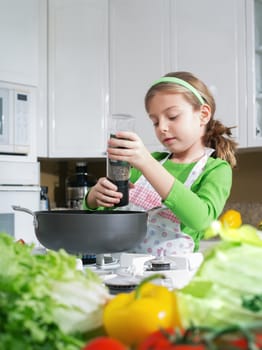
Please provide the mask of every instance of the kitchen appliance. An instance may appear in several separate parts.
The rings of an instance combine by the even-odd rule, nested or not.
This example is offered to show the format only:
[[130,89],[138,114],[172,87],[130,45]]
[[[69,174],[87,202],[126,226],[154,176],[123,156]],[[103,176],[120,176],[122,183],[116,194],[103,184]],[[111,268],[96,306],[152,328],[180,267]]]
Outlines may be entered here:
[[66,207],[74,209],[82,209],[82,203],[85,196],[89,188],[95,184],[98,180],[93,175],[88,173],[87,166],[87,162],[76,162],[75,173],[67,177],[66,182]]
[[154,283],[163,285],[171,289],[180,289],[187,285],[193,277],[203,261],[203,254],[199,252],[194,253],[180,254],[169,256],[156,257],[149,254],[141,254],[124,252],[119,254],[112,254],[111,261],[108,256],[102,265],[100,256],[97,264],[84,265],[84,269],[88,268],[96,272],[108,287],[111,294],[117,294],[121,292],[128,292],[136,288],[142,279],[153,274],[158,273],[164,276],[164,279],[159,279],[154,280]]
[[128,251],[142,241],[146,234],[147,230],[147,221],[148,215],[146,212],[130,211],[98,211],[76,210],[62,210],[40,211],[33,212],[30,210],[17,206],[13,206],[13,210],[29,213],[31,218],[33,217],[35,232],[37,238],[44,247],[55,250],[62,248],[68,252],[74,254],[91,254],[108,253]]
[[0,82],[0,154],[11,155],[27,155],[31,152],[30,148],[32,144],[32,128],[34,124],[35,93],[35,89],[32,87],[21,85]]
[[11,235],[17,240],[22,239],[27,243],[39,243],[34,232],[32,217],[27,216],[20,212],[13,212],[12,205],[16,204],[21,206],[25,206],[35,211],[39,210],[40,200],[40,185],[39,187],[40,176],[39,163],[35,162],[4,162],[0,162],[0,232],[5,232]]

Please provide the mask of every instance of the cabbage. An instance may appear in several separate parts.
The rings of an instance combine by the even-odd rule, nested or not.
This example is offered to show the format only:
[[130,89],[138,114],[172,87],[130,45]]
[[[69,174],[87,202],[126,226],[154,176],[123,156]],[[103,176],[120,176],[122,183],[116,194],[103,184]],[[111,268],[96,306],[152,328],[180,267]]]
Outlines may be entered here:
[[205,254],[204,261],[194,277],[189,284],[177,293],[179,309],[182,319],[183,324],[186,328],[191,324],[203,326],[225,327],[231,325],[247,326],[248,325],[261,326],[262,322],[262,249],[260,245],[244,243],[245,242],[222,241]]
[[76,269],[76,258],[62,250],[58,252],[51,251],[43,255],[32,255],[33,245],[24,245],[13,242],[12,237],[2,233],[0,239],[0,349],[34,350],[43,349],[75,350],[81,348],[85,342],[86,333],[97,328],[102,325],[102,312],[104,304],[109,298],[108,290],[102,283],[98,275],[89,269],[84,273]]

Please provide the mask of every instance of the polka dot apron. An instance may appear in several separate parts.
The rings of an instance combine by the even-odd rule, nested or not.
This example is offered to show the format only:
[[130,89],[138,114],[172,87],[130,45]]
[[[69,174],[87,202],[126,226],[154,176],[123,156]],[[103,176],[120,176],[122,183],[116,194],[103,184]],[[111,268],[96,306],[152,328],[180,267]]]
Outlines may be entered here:
[[[180,230],[180,222],[170,209],[169,209],[162,203],[161,198],[144,176],[142,175],[135,184],[135,188],[130,190],[129,197],[129,205],[122,208],[124,210],[147,211],[153,208],[153,210],[149,212],[147,233],[145,239],[132,251],[138,253],[148,253],[157,257],[178,254],[191,253],[194,249],[194,242],[191,237]],[[194,166],[184,184],[189,189],[202,172],[210,155],[215,151],[209,148],[205,148],[205,154]],[[169,158],[170,154],[160,162],[162,164]]]

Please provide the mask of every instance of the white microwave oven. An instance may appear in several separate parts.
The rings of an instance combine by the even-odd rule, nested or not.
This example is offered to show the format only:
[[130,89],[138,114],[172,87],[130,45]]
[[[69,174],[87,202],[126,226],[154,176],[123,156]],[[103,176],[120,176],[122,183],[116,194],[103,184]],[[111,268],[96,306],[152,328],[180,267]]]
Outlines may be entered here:
[[17,155],[28,155],[30,151],[30,143],[31,138],[30,131],[31,129],[30,124],[32,121],[32,88],[27,86],[11,84],[0,82],[0,154]]

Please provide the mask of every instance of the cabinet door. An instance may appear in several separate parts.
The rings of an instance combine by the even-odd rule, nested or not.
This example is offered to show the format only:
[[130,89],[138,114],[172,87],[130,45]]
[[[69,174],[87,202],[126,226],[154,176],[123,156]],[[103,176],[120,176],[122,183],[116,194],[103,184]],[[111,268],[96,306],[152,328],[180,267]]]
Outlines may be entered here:
[[236,126],[233,133],[239,143],[240,147],[247,147],[247,110],[246,95],[247,91],[246,70],[246,45],[245,10],[245,0],[200,0],[196,1],[188,0],[176,0],[171,2],[172,26],[171,32],[173,37],[172,44],[172,61],[173,65],[172,70],[185,70],[190,71],[196,75],[206,83],[213,93],[217,104],[217,110],[214,118],[221,120],[227,126]]
[[47,108],[48,110],[47,101],[47,39],[47,28],[48,24],[47,5],[47,0],[40,0],[40,21],[39,44],[39,80],[37,108],[37,157],[45,157],[48,155],[47,150],[47,127],[48,123],[47,118]]
[[262,20],[262,1],[258,0],[247,1],[246,13],[247,25],[247,46],[248,88],[247,92],[248,112],[247,117],[249,121],[248,126],[248,146],[253,147],[262,147]]
[[168,71],[170,66],[169,55],[169,0],[110,0],[110,86],[111,108],[111,113],[124,113],[133,115],[136,119],[135,129],[150,150],[156,150],[160,146],[154,134],[154,130],[144,108],[144,97],[151,83],[160,77]]
[[49,0],[49,7],[49,116],[49,157],[99,157],[104,156],[106,140],[105,129],[108,101],[108,0]]
[[38,58],[39,20],[39,0],[0,0],[0,41],[1,45],[0,56],[0,80],[10,82],[38,86]]

